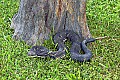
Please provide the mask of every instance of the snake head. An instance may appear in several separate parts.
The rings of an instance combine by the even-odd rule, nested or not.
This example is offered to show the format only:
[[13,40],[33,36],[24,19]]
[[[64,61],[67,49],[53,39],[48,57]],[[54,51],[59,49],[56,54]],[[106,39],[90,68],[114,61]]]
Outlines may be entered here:
[[37,57],[45,57],[49,55],[47,53],[50,51],[48,49],[42,46],[33,46],[28,53],[28,56]]
[[85,44],[92,42],[96,41],[95,40],[94,38],[90,38],[83,40],[82,43]]

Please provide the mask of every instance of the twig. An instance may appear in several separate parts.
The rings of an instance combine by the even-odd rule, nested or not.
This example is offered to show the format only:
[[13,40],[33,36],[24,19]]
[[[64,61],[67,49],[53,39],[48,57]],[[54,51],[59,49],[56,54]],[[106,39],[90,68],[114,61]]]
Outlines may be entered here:
[[105,36],[103,37],[94,38],[97,40],[100,40],[108,38],[111,38],[108,36]]

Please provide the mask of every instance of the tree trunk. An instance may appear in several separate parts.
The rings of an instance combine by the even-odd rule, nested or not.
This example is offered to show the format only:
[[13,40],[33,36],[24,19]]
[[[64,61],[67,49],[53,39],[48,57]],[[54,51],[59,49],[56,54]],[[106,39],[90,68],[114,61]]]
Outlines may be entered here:
[[55,34],[57,31],[65,29],[66,30],[72,30],[78,33],[80,35],[78,36],[83,36],[85,39],[91,37],[88,26],[87,27],[86,18],[86,0],[21,0],[20,2],[20,6],[17,14],[15,14],[12,20],[11,27],[12,28],[15,30],[13,37],[13,38],[17,40],[20,39],[24,40],[26,42],[31,45],[36,44],[37,41],[40,41],[41,44],[44,40],[49,38],[49,35],[52,30],[54,30]]

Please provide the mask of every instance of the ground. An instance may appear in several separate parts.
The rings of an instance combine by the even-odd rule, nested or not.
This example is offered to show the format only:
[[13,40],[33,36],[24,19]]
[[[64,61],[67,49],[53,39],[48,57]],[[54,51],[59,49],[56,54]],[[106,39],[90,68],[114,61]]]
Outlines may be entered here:
[[[87,20],[90,30],[91,33],[93,37],[110,36],[110,38],[109,39],[99,40],[92,44],[92,47],[89,46],[93,53],[93,58],[92,56],[91,62],[87,62],[83,63],[75,62],[74,61],[70,59],[69,52],[68,52],[66,58],[62,59],[52,60],[54,59],[30,58],[26,55],[28,51],[31,46],[29,46],[25,43],[20,41],[15,41],[11,38],[13,34],[14,30],[10,29],[11,19],[14,14],[18,11],[19,1],[20,0],[0,0],[0,80],[6,80],[6,79],[11,80],[15,79],[18,80],[23,80],[27,79],[34,80],[40,79],[41,80],[48,80],[46,79],[53,80],[65,80],[63,79],[70,80],[74,80],[79,79],[77,80],[83,79],[90,80],[88,79],[95,80],[101,79],[110,80],[119,80],[120,78],[120,1],[118,0],[88,0],[87,3],[87,11],[86,9],[87,15]],[[46,41],[45,41],[44,45],[48,48],[52,49],[53,48],[54,49],[53,43],[51,39]]]

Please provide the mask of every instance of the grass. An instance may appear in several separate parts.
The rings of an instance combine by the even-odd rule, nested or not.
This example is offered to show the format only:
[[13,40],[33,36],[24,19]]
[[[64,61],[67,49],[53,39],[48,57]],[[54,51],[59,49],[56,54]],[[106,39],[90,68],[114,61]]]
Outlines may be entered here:
[[[93,37],[106,36],[110,36],[110,38],[109,39],[99,40],[92,44],[93,45],[91,49],[93,53],[93,58],[92,56],[91,62],[87,62],[83,63],[75,62],[71,60],[69,55],[66,56],[66,58],[62,59],[53,60],[48,58],[49,59],[34,58],[30,58],[27,56],[27,52],[30,47],[23,42],[18,41],[14,41],[11,37],[12,37],[14,30],[10,29],[11,19],[14,14],[18,11],[19,1],[20,0],[0,0],[0,80],[23,80],[27,79],[32,80],[79,80],[107,80],[119,80],[120,78],[120,1],[118,0],[88,0],[87,5],[87,17],[88,23],[91,33]],[[45,45],[49,45],[52,41],[47,41],[46,40]],[[48,47],[52,47],[54,46],[50,46]]]

